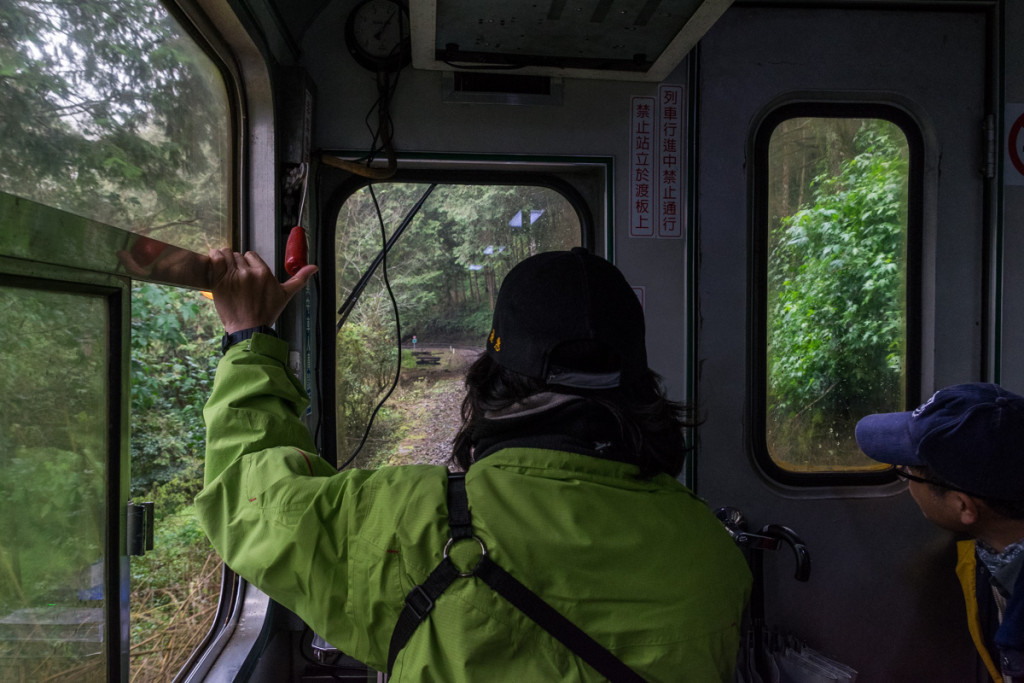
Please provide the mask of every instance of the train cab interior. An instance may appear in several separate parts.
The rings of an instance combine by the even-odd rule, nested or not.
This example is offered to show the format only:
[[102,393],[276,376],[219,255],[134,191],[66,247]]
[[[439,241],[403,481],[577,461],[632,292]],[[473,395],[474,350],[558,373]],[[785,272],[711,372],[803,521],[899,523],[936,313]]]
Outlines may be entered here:
[[1024,359],[1013,352],[1024,327],[1024,47],[1024,4],[998,0],[4,0],[0,13],[0,530],[0,680],[385,681],[387,676],[340,651],[221,562],[194,519],[192,500],[203,486],[204,403],[222,350],[204,259],[210,249],[256,250],[283,280],[293,259],[317,264],[319,273],[277,323],[296,375],[311,399],[304,418],[322,456],[338,468],[447,463],[468,365],[482,349],[498,287],[509,269],[530,254],[582,246],[618,265],[644,306],[649,362],[673,399],[694,404],[700,418],[681,480],[719,514],[755,570],[755,593],[740,655],[797,642],[849,677],[835,680],[981,682],[991,678],[965,627],[964,600],[954,572],[957,537],[925,520],[896,474],[858,451],[853,425],[868,413],[912,410],[941,386],[985,380],[1024,393]]

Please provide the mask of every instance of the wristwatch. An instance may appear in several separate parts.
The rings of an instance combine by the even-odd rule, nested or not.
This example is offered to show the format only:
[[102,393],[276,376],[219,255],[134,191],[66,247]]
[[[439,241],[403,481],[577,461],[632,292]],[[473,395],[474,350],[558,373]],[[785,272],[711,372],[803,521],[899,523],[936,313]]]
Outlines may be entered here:
[[223,354],[232,346],[243,341],[250,339],[254,334],[259,333],[268,334],[276,337],[278,333],[272,328],[265,325],[258,326],[237,331],[223,336],[221,346]]

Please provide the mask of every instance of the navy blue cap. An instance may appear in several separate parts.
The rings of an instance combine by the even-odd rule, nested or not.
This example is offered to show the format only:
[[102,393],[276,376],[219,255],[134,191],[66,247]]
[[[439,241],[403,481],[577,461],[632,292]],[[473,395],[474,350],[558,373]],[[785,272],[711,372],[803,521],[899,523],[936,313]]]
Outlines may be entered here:
[[855,433],[859,447],[868,457],[881,462],[899,466],[922,466],[928,468],[943,480],[979,497],[1011,501],[1024,501],[1024,398],[992,383],[971,383],[951,386],[939,390],[926,402],[913,411],[869,415],[858,422]]
[[[647,370],[644,315],[637,296],[618,269],[606,260],[578,247],[570,251],[544,252],[528,258],[516,265],[504,278],[495,306],[492,327],[486,346],[487,354],[502,367],[553,385],[584,389],[610,389],[629,383]],[[574,364],[571,353],[556,353],[559,349],[598,348],[612,361],[602,368],[588,367],[587,363]]]

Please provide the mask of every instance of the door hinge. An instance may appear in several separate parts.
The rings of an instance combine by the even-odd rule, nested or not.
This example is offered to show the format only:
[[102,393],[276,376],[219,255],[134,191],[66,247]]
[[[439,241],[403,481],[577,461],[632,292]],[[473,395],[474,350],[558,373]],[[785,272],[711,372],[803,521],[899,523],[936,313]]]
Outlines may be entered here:
[[141,556],[154,548],[154,502],[148,502],[136,503],[129,501],[127,508],[127,551],[129,556]]
[[996,135],[996,118],[994,114],[989,114],[985,116],[983,125],[984,137],[984,166],[983,171],[985,179],[990,179],[995,178],[996,172],[996,156],[997,152]]

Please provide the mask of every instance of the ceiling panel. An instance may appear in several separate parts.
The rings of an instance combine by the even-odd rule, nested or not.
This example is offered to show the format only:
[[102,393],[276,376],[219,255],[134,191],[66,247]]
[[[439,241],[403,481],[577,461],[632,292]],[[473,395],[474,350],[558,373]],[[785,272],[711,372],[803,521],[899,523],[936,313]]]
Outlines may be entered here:
[[538,0],[534,1],[470,0],[411,0],[410,7],[413,66],[422,69],[455,70],[468,68],[582,78],[661,81],[672,71],[733,0]]

